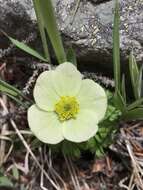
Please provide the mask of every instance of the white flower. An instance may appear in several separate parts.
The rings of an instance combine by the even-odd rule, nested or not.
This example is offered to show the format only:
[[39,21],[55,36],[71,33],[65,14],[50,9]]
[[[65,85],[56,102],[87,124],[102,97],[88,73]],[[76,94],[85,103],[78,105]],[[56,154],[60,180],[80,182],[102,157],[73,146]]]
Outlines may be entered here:
[[65,139],[74,142],[82,142],[87,140],[95,135],[98,129],[98,124],[103,118],[105,114],[107,106],[107,98],[104,89],[100,85],[89,79],[82,80],[82,76],[81,74],[74,65],[68,62],[66,62],[56,67],[55,71],[46,71],[41,74],[38,78],[34,90],[34,97],[36,104],[31,106],[28,110],[28,119],[29,125],[32,131],[38,139],[45,143],[56,144],[60,142]]

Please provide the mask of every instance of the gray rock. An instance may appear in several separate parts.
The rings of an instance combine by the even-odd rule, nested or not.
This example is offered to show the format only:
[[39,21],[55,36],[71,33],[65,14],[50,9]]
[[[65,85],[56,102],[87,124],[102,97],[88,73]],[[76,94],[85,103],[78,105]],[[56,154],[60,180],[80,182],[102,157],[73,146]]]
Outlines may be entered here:
[[[107,68],[111,68],[112,56],[112,38],[113,20],[113,16],[114,0],[81,0],[77,10],[75,12],[77,0],[53,0],[54,6],[56,11],[59,27],[64,37],[64,42],[67,47],[71,43],[76,50],[79,60],[85,63],[91,63],[96,64],[97,67],[101,65]],[[120,0],[120,4],[121,26],[120,30],[121,38],[121,55],[123,63],[128,57],[129,51],[133,48],[137,59],[139,62],[143,62],[143,0]],[[35,22],[35,16],[34,11],[31,0],[0,0],[0,26],[7,32],[14,33],[16,37],[21,34],[25,34],[29,32],[27,30],[34,31],[33,24],[31,24]]]
[[[58,0],[56,6],[57,12],[59,20],[59,25],[62,32],[64,34],[70,38],[70,42],[77,47],[78,55],[81,60],[85,62],[94,63],[98,66],[98,65],[103,64],[107,67],[111,68],[112,54],[112,39],[113,19],[113,15],[114,1],[110,1],[102,3],[95,5],[88,1],[81,1],[78,9],[73,20],[73,14],[75,7],[75,0]],[[121,8],[120,12],[121,18],[121,26],[120,30],[121,38],[121,52],[122,62],[128,58],[129,51],[133,48],[136,55],[138,61],[143,61],[143,0],[121,0],[120,3]]]

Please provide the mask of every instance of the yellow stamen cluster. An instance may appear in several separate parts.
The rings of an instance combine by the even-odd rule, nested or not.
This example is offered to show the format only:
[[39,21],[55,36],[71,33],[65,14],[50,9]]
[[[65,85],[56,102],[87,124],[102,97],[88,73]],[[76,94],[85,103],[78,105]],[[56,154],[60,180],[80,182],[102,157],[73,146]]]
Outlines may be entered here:
[[62,96],[59,101],[55,104],[55,111],[58,115],[59,116],[59,120],[62,121],[68,120],[72,118],[76,118],[76,116],[79,111],[79,105],[75,97],[67,96]]

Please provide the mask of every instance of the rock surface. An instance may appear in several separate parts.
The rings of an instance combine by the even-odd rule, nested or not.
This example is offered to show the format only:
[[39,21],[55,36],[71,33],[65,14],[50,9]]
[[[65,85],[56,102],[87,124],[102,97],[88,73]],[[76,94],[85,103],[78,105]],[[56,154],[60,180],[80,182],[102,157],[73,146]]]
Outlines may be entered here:
[[[76,50],[79,59],[84,63],[93,63],[97,66],[105,66],[105,68],[111,68],[112,56],[112,36],[113,16],[114,0],[80,0],[80,2],[77,6],[77,0],[53,0],[54,5],[56,10],[59,27],[64,37],[64,42],[67,46],[71,43]],[[137,60],[141,62],[143,61],[143,0],[120,0],[121,28],[120,27],[121,41],[121,55],[123,63],[128,57],[129,52],[133,47]],[[0,0],[0,28],[16,37],[26,38],[30,34],[28,33],[34,31],[35,15],[31,0]]]

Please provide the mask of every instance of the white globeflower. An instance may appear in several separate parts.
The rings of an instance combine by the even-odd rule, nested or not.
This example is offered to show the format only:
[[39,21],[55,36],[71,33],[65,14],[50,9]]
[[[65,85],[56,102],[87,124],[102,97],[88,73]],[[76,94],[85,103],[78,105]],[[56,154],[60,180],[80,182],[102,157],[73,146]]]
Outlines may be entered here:
[[56,67],[56,69],[51,71],[46,71],[39,75],[34,88],[34,93],[35,105],[32,105],[28,110],[28,122],[32,132],[33,132],[38,139],[45,143],[56,144],[60,142],[65,139],[74,142],[81,142],[86,141],[90,138],[94,136],[98,130],[98,124],[104,117],[107,107],[107,97],[103,88],[92,80],[88,79],[83,79],[81,74],[74,65],[68,62],[66,62]]

